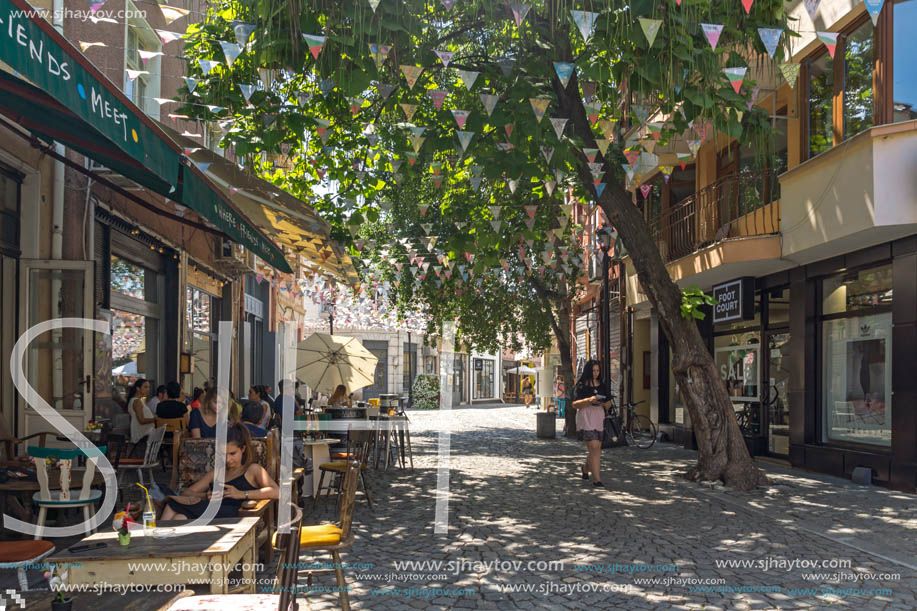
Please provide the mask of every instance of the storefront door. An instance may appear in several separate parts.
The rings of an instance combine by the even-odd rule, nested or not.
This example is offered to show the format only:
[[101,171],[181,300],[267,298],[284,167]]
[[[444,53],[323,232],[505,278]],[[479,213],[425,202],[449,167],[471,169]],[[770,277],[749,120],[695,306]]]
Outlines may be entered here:
[[454,406],[464,402],[464,361],[461,355],[454,355],[453,380],[453,396],[452,400]]
[[374,382],[371,386],[363,387],[362,396],[364,401],[388,393],[387,375],[388,353],[388,341],[381,341],[365,340],[362,345],[378,358],[374,373]]
[[[40,397],[78,429],[82,430],[92,415],[92,353],[94,338],[92,331],[70,327],[42,332],[25,347],[23,365],[26,380]],[[21,263],[20,294],[24,299],[24,306],[20,312],[20,328],[23,332],[41,323],[61,318],[92,319],[93,274],[91,261],[34,260],[22,259]],[[54,430],[19,393],[19,428],[22,435]]]
[[768,356],[768,383],[765,390],[765,422],[768,439],[768,453],[777,456],[786,457],[789,453],[789,408],[788,397],[790,372],[788,364],[789,360],[790,338],[789,333],[771,333],[767,336]]

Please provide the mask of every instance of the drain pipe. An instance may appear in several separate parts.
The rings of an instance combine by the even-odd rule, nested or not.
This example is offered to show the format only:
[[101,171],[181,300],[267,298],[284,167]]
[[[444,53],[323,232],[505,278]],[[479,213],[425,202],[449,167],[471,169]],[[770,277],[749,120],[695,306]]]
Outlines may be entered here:
[[[63,256],[63,232],[64,216],[65,168],[63,162],[55,159],[53,169],[53,187],[51,229],[51,260],[60,260]],[[63,409],[63,355],[60,348],[63,338],[62,329],[52,331],[53,348],[52,353],[52,404],[57,409]],[[62,282],[59,273],[51,276],[50,290],[51,294],[51,316],[60,316],[62,312],[61,292]],[[64,11],[63,0],[53,0],[52,24],[59,34],[64,35],[64,26],[63,17]],[[65,147],[58,142],[54,142],[55,152],[62,156],[66,154]]]

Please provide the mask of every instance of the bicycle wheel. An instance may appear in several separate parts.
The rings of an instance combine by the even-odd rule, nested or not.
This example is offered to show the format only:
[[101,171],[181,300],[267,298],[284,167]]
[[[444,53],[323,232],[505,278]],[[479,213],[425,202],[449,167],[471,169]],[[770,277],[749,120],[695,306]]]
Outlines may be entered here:
[[646,416],[637,414],[633,414],[628,429],[629,442],[642,449],[647,449],[653,446],[656,440],[656,428],[653,422]]

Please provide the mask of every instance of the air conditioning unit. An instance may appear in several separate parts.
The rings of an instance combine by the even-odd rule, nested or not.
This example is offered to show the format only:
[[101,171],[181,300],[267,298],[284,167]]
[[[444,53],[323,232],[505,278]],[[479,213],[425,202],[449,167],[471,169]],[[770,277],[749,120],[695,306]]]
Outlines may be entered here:
[[601,258],[603,255],[597,252],[594,256],[590,257],[588,263],[588,281],[593,284],[601,284],[603,280],[602,275],[603,267]]
[[94,174],[126,190],[133,191],[142,191],[141,187],[130,179],[114,171],[92,159],[88,159],[88,165],[87,169]]

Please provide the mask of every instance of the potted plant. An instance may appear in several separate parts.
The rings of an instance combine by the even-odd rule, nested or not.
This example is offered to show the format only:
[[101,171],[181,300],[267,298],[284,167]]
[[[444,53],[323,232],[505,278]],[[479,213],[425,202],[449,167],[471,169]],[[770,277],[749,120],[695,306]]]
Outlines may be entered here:
[[119,544],[122,546],[128,546],[130,543],[131,535],[128,527],[129,521],[126,519],[124,519],[120,528],[118,531]]
[[44,577],[49,580],[49,588],[55,593],[55,597],[52,601],[51,607],[52,611],[71,611],[72,605],[72,598],[67,595],[66,587],[69,575],[67,570],[61,571],[55,566],[51,572],[44,573]]

